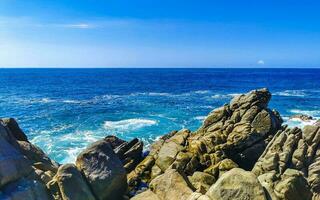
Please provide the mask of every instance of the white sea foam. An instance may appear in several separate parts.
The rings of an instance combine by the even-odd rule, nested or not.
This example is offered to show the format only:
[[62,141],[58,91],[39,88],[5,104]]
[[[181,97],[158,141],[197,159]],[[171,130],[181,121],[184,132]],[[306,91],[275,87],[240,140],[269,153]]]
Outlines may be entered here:
[[228,94],[216,94],[212,96],[211,97],[211,98],[218,99],[227,99],[228,98],[229,99],[240,95],[242,94],[235,93],[232,93]]
[[206,94],[211,92],[208,90],[197,90],[199,91],[194,91],[194,93],[199,94]]
[[287,96],[298,97],[302,97],[306,96],[305,90],[286,90],[282,91],[273,93],[274,96]]
[[297,109],[293,109],[289,111],[292,113],[297,114],[301,114],[308,115],[314,117],[320,116],[320,110],[303,110]]
[[66,103],[74,104],[81,103],[81,101],[75,100],[64,100],[61,102]]
[[135,118],[133,119],[129,119],[117,121],[105,121],[104,124],[104,128],[108,130],[129,131],[132,130],[136,130],[144,127],[151,126],[158,124],[159,123],[155,120],[145,119]]
[[167,93],[163,93],[153,92],[149,92],[151,93],[146,93],[150,96],[170,96],[173,94]]
[[67,156],[60,162],[62,163],[74,163],[78,154],[86,148],[84,147],[74,147],[64,150],[65,151]]
[[[290,119],[285,120],[285,123],[283,124],[287,124],[290,127],[297,127],[302,128],[307,125],[311,125],[315,123],[318,120],[316,119],[305,121],[298,118],[292,118]],[[283,118],[285,119],[284,116]]]
[[196,120],[203,121],[205,121],[203,120],[207,117],[205,116],[197,116],[193,118]]

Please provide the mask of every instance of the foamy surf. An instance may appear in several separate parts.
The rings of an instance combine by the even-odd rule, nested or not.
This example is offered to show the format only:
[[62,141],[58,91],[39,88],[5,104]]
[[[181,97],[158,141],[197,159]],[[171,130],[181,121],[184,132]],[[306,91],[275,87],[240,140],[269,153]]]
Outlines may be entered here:
[[285,121],[284,124],[286,124],[290,127],[292,128],[295,127],[302,128],[307,125],[314,125],[312,124],[316,123],[317,119],[314,119],[305,121],[298,118],[292,118],[290,119],[283,117]]
[[138,118],[134,118],[136,119],[129,119],[117,121],[105,121],[103,127],[108,130],[127,131],[136,130],[145,127],[152,126],[157,124],[159,123],[155,120],[145,119]]
[[289,96],[296,97],[302,97],[306,96],[306,94],[304,90],[283,90],[285,91],[276,92],[272,95],[277,96],[286,96],[291,97]]

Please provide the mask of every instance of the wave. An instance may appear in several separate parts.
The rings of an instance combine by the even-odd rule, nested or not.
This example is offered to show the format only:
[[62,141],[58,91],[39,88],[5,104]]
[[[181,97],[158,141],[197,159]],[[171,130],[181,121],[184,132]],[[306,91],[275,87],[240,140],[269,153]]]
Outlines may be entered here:
[[290,118],[284,118],[283,116],[284,121],[285,120],[284,124],[286,124],[290,127],[292,128],[295,127],[302,128],[307,125],[314,125],[312,124],[316,123],[317,119],[316,119],[305,121],[298,118],[294,118],[288,119]]
[[308,115],[314,117],[320,116],[320,110],[305,110],[295,109],[291,109],[290,112],[296,114],[301,114]]
[[74,104],[81,103],[81,101],[75,100],[62,100],[63,103],[67,103]]
[[129,119],[117,121],[105,121],[103,127],[108,130],[121,131],[127,131],[136,130],[145,127],[156,125],[158,124],[158,121],[154,120],[137,118],[133,118],[135,119]]
[[194,93],[199,94],[207,94],[211,92],[212,91],[206,90],[196,90],[198,91],[194,91]]
[[198,116],[194,117],[195,120],[204,121],[206,117],[207,116]]
[[305,92],[305,90],[286,90],[282,91],[273,93],[274,96],[286,96],[299,97],[303,97],[307,95]]
[[161,93],[155,92],[152,92],[148,93],[144,93],[150,96],[170,96],[173,94],[167,93]]
[[227,99],[235,97],[240,95],[242,94],[236,93],[231,93],[229,94],[216,94],[212,96],[211,97],[211,98],[218,99]]

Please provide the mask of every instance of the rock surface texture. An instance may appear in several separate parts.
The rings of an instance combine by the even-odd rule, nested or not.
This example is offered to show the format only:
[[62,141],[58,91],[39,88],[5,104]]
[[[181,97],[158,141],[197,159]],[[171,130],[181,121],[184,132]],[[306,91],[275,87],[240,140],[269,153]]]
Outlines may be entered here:
[[0,120],[0,199],[13,200],[25,199],[36,200],[123,200],[131,199],[136,200],[256,200],[320,200],[320,129],[319,124],[305,126],[303,130],[282,126],[282,120],[278,112],[267,107],[272,95],[267,89],[259,89],[233,98],[230,103],[214,110],[209,114],[199,129],[193,132],[186,129],[169,133],[163,136],[149,147],[147,152],[143,152],[143,144],[138,138],[128,142],[113,136],[108,136],[92,144],[79,154],[75,164],[65,164],[61,165],[53,161],[40,149],[29,142],[27,137],[19,127],[16,121],[11,118]]

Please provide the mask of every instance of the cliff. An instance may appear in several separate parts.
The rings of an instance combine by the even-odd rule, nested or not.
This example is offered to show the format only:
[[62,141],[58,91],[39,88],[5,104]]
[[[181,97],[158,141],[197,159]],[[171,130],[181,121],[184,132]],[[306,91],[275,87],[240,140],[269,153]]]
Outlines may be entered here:
[[19,199],[42,200],[50,199],[65,200],[122,200],[126,199],[139,200],[186,200],[227,200],[231,199],[248,200],[297,200],[320,199],[320,129],[318,125],[305,126],[303,130],[296,128],[291,129],[282,125],[282,120],[278,112],[267,107],[272,95],[267,89],[260,89],[236,97],[228,104],[214,110],[209,114],[197,131],[193,132],[185,129],[166,134],[153,144],[147,151],[143,153],[143,144],[138,138],[128,142],[113,136],[109,136],[92,144],[79,154],[74,164],[65,164],[61,165],[53,161],[40,149],[29,142],[27,138],[14,119],[0,119],[0,199]]

